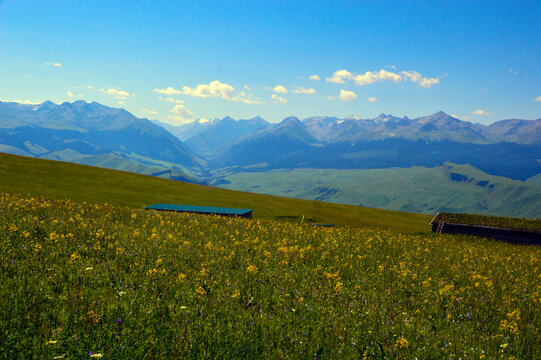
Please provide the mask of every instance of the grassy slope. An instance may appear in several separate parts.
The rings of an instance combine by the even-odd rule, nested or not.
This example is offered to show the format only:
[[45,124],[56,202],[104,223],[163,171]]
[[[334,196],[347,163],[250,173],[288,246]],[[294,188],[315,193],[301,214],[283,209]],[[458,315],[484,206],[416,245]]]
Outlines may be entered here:
[[[533,182],[523,182],[487,174],[469,165],[450,164],[433,168],[418,167],[362,170],[302,169],[287,171],[282,170],[258,173],[249,172],[233,174],[224,178],[232,183],[222,186],[226,188],[307,199],[318,199],[340,203],[382,208],[401,211],[420,212],[433,214],[439,211],[467,213],[477,213],[506,216],[535,217],[541,216],[541,185]],[[452,181],[451,173],[464,175],[465,181]],[[483,181],[489,181],[488,186],[484,185]]]
[[538,184],[541,184],[541,174],[539,174],[535,176],[530,178],[527,180],[525,181]]
[[47,201],[0,194],[0,300],[0,359],[89,359],[91,351],[104,359],[506,359],[541,359],[540,306],[541,248],[453,235],[419,236],[388,231],[340,227],[325,229],[265,220],[225,219],[194,215],[161,216],[141,210],[90,205],[71,201]]
[[0,154],[0,192],[55,198],[68,198],[74,200],[101,204],[106,203],[113,205],[139,208],[155,203],[169,203],[246,208],[254,209],[254,218],[270,218],[289,217],[296,222],[304,214],[309,221],[344,225],[383,228],[406,232],[429,232],[430,216],[388,211],[368,208],[247,193],[185,183],[118,171],[12,155]]

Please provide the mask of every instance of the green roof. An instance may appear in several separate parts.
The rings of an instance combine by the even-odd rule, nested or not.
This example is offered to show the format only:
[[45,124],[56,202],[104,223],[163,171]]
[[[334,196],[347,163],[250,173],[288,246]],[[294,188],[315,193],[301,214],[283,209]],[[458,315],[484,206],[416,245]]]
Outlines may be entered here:
[[198,213],[213,214],[242,215],[252,212],[252,209],[227,208],[219,207],[196,206],[190,205],[161,204],[155,204],[144,208],[147,210],[177,211],[180,212],[189,212]]

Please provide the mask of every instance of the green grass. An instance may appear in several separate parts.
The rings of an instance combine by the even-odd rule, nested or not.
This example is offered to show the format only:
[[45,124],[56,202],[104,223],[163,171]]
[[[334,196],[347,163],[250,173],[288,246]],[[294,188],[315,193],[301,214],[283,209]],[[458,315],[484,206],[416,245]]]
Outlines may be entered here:
[[434,220],[435,222],[444,221],[448,223],[461,224],[465,224],[483,226],[503,228],[522,230],[537,232],[541,232],[541,220],[531,219],[526,219],[503,217],[488,216],[467,214],[438,213],[438,215]]
[[408,168],[367,169],[353,170],[331,169],[312,169],[278,170],[259,172],[240,172],[231,174],[225,169],[216,174],[231,183],[219,187],[246,191],[306,199],[318,199],[336,203],[365,206],[386,209],[430,214],[434,215],[438,212],[467,213],[535,218],[541,216],[541,184],[533,178],[527,182],[510,179],[485,173],[469,165],[446,164],[432,168],[416,166]]
[[104,359],[365,359],[450,359],[541,359],[541,286],[541,248],[449,235],[414,235],[379,229],[342,227],[324,229],[271,220],[256,220],[151,212],[138,209],[0,194],[0,349],[1,359],[91,359],[99,356]]
[[107,204],[140,208],[156,203],[164,203],[209,206],[232,207],[254,209],[254,218],[265,219],[283,219],[299,223],[304,214],[306,221],[342,225],[377,228],[383,228],[412,233],[419,232],[428,233],[431,216],[328,203],[317,201],[310,201],[248,193],[186,183],[130,173],[68,163],[4,154],[0,154],[0,192],[15,194],[37,196],[54,199],[69,199],[99,204]]

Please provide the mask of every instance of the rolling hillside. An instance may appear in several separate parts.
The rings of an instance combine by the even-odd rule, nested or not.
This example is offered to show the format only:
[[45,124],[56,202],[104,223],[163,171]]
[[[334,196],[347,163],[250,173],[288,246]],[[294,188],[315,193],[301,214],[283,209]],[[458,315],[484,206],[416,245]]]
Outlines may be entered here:
[[312,169],[281,170],[262,172],[241,172],[225,176],[216,183],[225,188],[306,199],[314,199],[346,204],[432,214],[442,211],[460,213],[471,213],[521,217],[541,217],[541,184],[537,183],[535,178],[525,182],[487,174],[469,165],[445,164],[433,168],[419,167],[360,170]]
[[112,205],[139,208],[155,203],[170,203],[247,208],[254,209],[254,218],[277,219],[299,222],[302,216],[309,222],[332,223],[337,225],[360,226],[374,228],[385,228],[405,232],[428,232],[429,216],[314,201],[301,200],[234,191],[118,171],[47,160],[4,154],[0,154],[0,192],[54,198],[68,198],[73,200],[101,204],[107,203]]

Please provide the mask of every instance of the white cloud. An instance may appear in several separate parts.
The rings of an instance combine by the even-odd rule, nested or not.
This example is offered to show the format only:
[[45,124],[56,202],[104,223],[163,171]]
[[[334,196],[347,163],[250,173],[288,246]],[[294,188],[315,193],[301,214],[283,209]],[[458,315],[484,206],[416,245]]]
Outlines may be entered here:
[[395,73],[387,71],[382,69],[378,72],[374,73],[368,71],[364,74],[355,76],[353,80],[357,86],[363,86],[371,84],[378,81],[391,81],[396,83],[400,83],[402,81],[402,77]]
[[344,80],[349,80],[353,81],[356,85],[361,86],[369,85],[378,81],[392,81],[398,83],[402,81],[401,75],[391,72],[382,69],[375,73],[368,71],[363,74],[355,75],[350,72],[346,70],[339,70],[334,73],[331,78],[327,78],[327,82],[331,82],[340,84],[344,84],[346,81]]
[[234,94],[235,88],[232,86],[225,83],[216,80],[209,83],[208,85],[204,84],[200,84],[193,88],[186,86],[182,87],[182,94],[191,96],[196,97],[208,98],[213,97],[218,97],[222,98],[226,100],[240,102],[250,104],[262,104],[258,99],[254,99],[252,96],[242,92],[236,95]]
[[353,74],[346,70],[338,70],[333,73],[332,77],[326,79],[327,82],[331,82],[340,84],[344,84],[345,83],[344,78],[347,79],[351,79],[353,78]]
[[184,100],[172,98],[173,97],[164,98],[160,96],[161,97],[158,97],[159,100],[173,103],[178,104],[183,104],[184,102]]
[[120,101],[119,99],[118,104],[123,105],[125,105],[125,102],[121,100]]
[[510,68],[509,71],[511,73],[515,75],[518,74],[518,71],[514,70]]
[[179,116],[183,116],[185,118],[191,118],[193,114],[193,113],[188,110],[184,105],[175,105],[171,110],[171,112]]
[[429,88],[433,85],[441,83],[440,82],[438,78],[430,78],[422,77],[422,75],[416,71],[412,71],[408,72],[406,71],[402,71],[403,77],[404,75],[404,80],[408,80],[414,82],[415,82],[420,86],[425,88]]
[[248,91],[251,91],[251,88],[249,87],[250,86],[244,85],[244,89]]
[[17,100],[19,99],[12,100],[8,100],[2,99],[4,100],[0,100],[0,101],[5,102],[11,102],[26,105],[37,105],[43,103],[38,101],[24,100]]
[[294,90],[293,89],[293,93],[298,94],[314,94],[316,93],[315,89],[311,88],[308,88],[308,89],[301,86],[302,87],[299,87]]
[[477,115],[484,116],[488,116],[492,115],[491,113],[487,112],[486,111],[481,109],[478,109],[474,111],[473,110],[472,114]]
[[541,96],[539,96],[535,98],[535,102],[541,102]]
[[424,88],[431,88],[432,85],[435,85],[440,83],[439,79],[437,78],[422,78],[422,79],[419,83],[418,81],[419,86],[423,87]]
[[340,84],[344,84],[347,81],[352,81],[359,86],[364,86],[372,84],[379,81],[390,81],[398,84],[404,80],[407,80],[418,83],[419,86],[429,88],[433,85],[438,84],[440,82],[438,78],[426,78],[421,76],[421,74],[415,71],[408,72],[404,71],[397,73],[382,69],[376,72],[367,71],[363,74],[355,74],[343,69],[334,72],[332,76],[326,79],[329,82]]
[[67,91],[67,96],[70,97],[74,97],[74,95],[71,91]]
[[287,103],[287,100],[275,94],[272,94],[271,98],[277,103],[285,103],[283,104]]
[[131,97],[135,97],[135,95],[133,94],[131,94],[123,90],[119,90],[112,88],[105,90],[104,89],[100,89],[101,92],[106,93],[120,100],[123,100],[128,99]]
[[339,98],[343,101],[348,102],[354,101],[357,99],[357,95],[353,91],[349,91],[342,89],[340,92]]
[[426,88],[430,88],[432,85],[439,84],[440,82],[438,78],[430,78],[422,77],[421,74],[415,71],[413,71],[409,72],[405,71],[400,72],[404,75],[404,79],[407,80],[418,83],[419,86]]
[[378,101],[379,100],[375,97],[370,97],[367,99],[368,101],[373,103]]
[[314,75],[309,76],[309,80],[320,81],[320,77],[318,75],[314,74]]
[[151,110],[144,108],[140,110],[142,111],[140,112],[147,114],[152,115],[156,115],[159,113],[156,111]]
[[62,64],[58,62],[54,62],[50,63],[51,62],[46,62],[45,65],[49,66],[58,67],[62,67]]
[[165,121],[167,123],[171,125],[176,126],[193,122],[194,121],[193,117],[193,113],[187,109],[184,105],[176,105],[171,109],[170,113],[171,111],[174,115],[173,116],[169,116]]
[[272,89],[272,90],[277,93],[282,94],[287,94],[288,90],[283,86],[282,85],[278,85],[276,86]]
[[173,87],[170,86],[165,89],[155,89],[152,91],[165,95],[180,95],[181,93],[181,91],[173,88]]
[[87,85],[86,88],[89,89],[94,90],[95,88],[91,85]]
[[402,71],[403,76],[404,74],[405,79],[409,80],[413,82],[419,82],[423,79],[422,78],[421,74],[415,71],[408,72],[406,71]]

